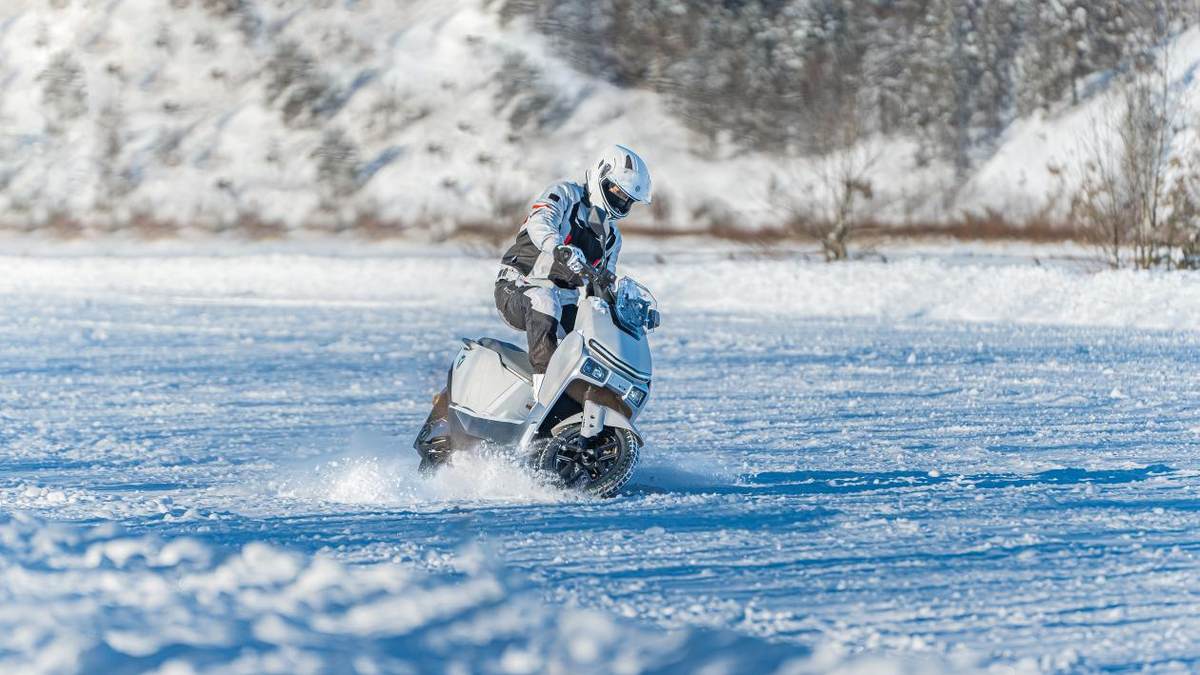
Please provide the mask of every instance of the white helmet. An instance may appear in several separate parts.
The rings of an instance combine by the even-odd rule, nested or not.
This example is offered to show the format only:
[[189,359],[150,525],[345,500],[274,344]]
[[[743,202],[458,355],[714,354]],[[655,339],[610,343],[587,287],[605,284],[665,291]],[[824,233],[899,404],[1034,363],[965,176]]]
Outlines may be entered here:
[[606,211],[611,220],[620,220],[628,215],[634,203],[643,202],[649,204],[652,200],[652,190],[650,174],[645,163],[635,152],[621,145],[615,145],[606,151],[595,165],[587,171],[587,185],[589,200],[593,205]]

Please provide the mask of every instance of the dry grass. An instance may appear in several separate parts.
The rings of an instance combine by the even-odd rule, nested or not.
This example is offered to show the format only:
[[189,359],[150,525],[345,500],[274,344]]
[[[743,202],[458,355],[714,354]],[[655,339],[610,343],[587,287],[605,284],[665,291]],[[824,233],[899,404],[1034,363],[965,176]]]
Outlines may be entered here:
[[129,224],[129,229],[140,238],[152,241],[173,238],[179,234],[179,225],[173,221],[159,219],[145,213],[139,213],[134,215]]
[[704,227],[675,228],[639,223],[622,224],[621,230],[626,235],[665,239],[695,237],[705,237],[747,244],[766,244],[783,240],[811,240],[810,237],[799,235],[789,227],[744,228],[728,222],[717,222]]
[[462,240],[480,242],[493,247],[501,247],[515,236],[519,226],[507,224],[499,224],[495,222],[475,221],[460,223],[447,235],[445,239]]
[[399,221],[381,218],[376,213],[359,213],[350,226],[349,231],[369,241],[381,241],[399,238],[405,234],[405,225]]
[[[947,223],[911,223],[900,225],[869,222],[856,230],[856,238],[868,240],[883,238],[907,238],[916,239],[949,238],[965,241],[1022,241],[1039,243],[1084,242],[1085,238],[1072,223],[1038,218],[1022,222],[1010,221],[995,213],[964,215],[961,220]],[[741,227],[728,219],[710,217],[704,226],[677,228],[654,223],[633,221],[621,225],[622,232],[628,235],[665,239],[694,237],[715,239],[750,245],[771,245],[782,241],[809,243],[819,241],[812,233],[815,229],[809,222],[796,221],[785,225],[756,228]],[[455,238],[471,238],[500,243],[513,236],[515,229],[488,223],[467,223],[459,226],[451,236]]]
[[1085,238],[1073,223],[1038,218],[1022,222],[1011,221],[996,213],[990,212],[982,215],[966,214],[958,221],[947,223],[913,223],[902,225],[888,225],[871,223],[860,229],[859,235],[863,237],[919,238],[950,238],[966,241],[1020,241],[1040,243],[1084,242]]
[[84,228],[82,222],[76,218],[65,213],[60,212],[56,212],[49,215],[42,228],[55,238],[66,240],[79,238],[84,232]]
[[255,241],[286,239],[289,233],[287,226],[283,222],[266,220],[254,214],[244,213],[240,215],[230,231]]
[[[949,238],[965,241],[1019,241],[1039,243],[1088,242],[1086,234],[1072,223],[1041,218],[1018,222],[1008,220],[996,213],[968,214],[954,222],[891,224],[868,222],[856,229],[851,248],[887,239],[922,239]],[[460,222],[448,230],[440,230],[431,223],[412,223],[383,218],[373,213],[362,213],[342,227],[332,228],[313,225],[302,228],[307,231],[351,235],[369,241],[430,237],[437,241],[454,241],[499,250],[509,243],[518,229],[518,223],[504,218]],[[657,239],[706,238],[766,248],[784,242],[807,244],[817,242],[812,223],[800,221],[754,229],[738,225],[732,219],[707,211],[696,226],[680,228],[667,226],[651,221],[628,221],[620,227],[626,235]],[[213,230],[213,234],[226,234],[253,240],[286,239],[295,232],[282,222],[244,213],[235,222]],[[170,239],[184,230],[179,223],[139,213],[123,226],[105,229],[106,233],[128,233],[147,240]],[[54,213],[42,222],[22,230],[31,233],[42,231],[56,238],[71,239],[94,234],[79,219],[64,213]]]

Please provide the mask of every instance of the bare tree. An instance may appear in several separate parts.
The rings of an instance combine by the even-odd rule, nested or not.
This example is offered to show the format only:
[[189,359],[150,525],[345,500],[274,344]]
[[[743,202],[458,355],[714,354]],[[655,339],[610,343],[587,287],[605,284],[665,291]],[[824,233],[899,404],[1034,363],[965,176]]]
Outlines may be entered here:
[[811,225],[813,234],[819,238],[826,261],[840,261],[848,258],[847,244],[861,224],[862,218],[860,207],[874,199],[874,190],[870,180],[870,173],[879,159],[879,151],[867,132],[857,105],[852,104],[843,108],[841,114],[832,115],[826,120],[827,140],[821,154],[811,166],[820,188],[816,218]]
[[[1177,158],[1172,161],[1172,169],[1177,171],[1172,182],[1172,188],[1166,197],[1168,212],[1165,223],[1168,249],[1168,264],[1184,269],[1200,269],[1200,156],[1194,152],[1188,158]],[[1174,255],[1177,248],[1178,256]]]
[[806,152],[795,161],[792,176],[787,186],[775,185],[773,191],[777,200],[781,197],[787,217],[806,233],[820,242],[825,259],[830,262],[849,259],[848,244],[862,224],[862,207],[875,199],[875,191],[870,179],[881,153],[872,124],[876,120],[878,79],[873,68],[863,66],[874,61],[865,58],[860,48],[846,37],[829,45],[821,63],[823,79],[829,84],[807,101],[810,113],[806,133],[793,141],[793,151]]
[[870,175],[880,156],[879,148],[856,113],[848,112],[841,117],[831,115],[817,128],[825,133],[815,134],[822,139],[819,154],[798,157],[784,182],[772,181],[771,200],[802,233],[819,241],[826,261],[830,262],[846,260],[849,256],[848,244],[864,222],[862,207],[876,199]]
[[1082,142],[1085,151],[1089,157],[1082,170],[1081,187],[1072,199],[1071,210],[1072,219],[1079,224],[1084,236],[1096,246],[1102,257],[1112,268],[1119,268],[1122,263],[1122,253],[1126,246],[1131,222],[1130,206],[1133,201],[1128,194],[1128,186],[1119,163],[1109,151],[1109,144],[1105,131],[1106,125],[1093,125],[1091,133]]
[[[1139,269],[1173,265],[1175,257],[1177,218],[1171,218],[1172,175],[1179,179],[1182,159],[1173,155],[1180,128],[1181,101],[1170,89],[1170,54],[1165,49],[1161,55],[1151,57],[1144,71],[1132,73],[1120,94],[1118,112],[1105,123],[1096,124],[1084,145],[1089,158],[1083,170],[1081,188],[1073,202],[1073,215],[1084,227],[1111,266],[1120,267],[1126,258]],[[1180,203],[1181,196],[1176,195],[1173,201]]]
[[1168,244],[1169,239],[1162,230],[1165,218],[1166,181],[1179,114],[1178,101],[1170,96],[1169,55],[1165,53],[1151,71],[1131,87],[1125,98],[1124,122],[1118,136],[1134,196],[1134,264],[1145,270],[1162,263],[1164,253],[1161,249]]

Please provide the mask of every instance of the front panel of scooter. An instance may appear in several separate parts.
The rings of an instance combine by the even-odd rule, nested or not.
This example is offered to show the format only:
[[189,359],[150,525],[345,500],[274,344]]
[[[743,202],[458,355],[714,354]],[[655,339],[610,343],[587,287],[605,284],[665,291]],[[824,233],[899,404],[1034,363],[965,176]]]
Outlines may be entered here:
[[554,353],[548,366],[545,377],[538,395],[538,402],[544,406],[549,407],[558,399],[570,381],[577,373],[585,348],[585,339],[579,331],[573,331],[562,340]]
[[648,382],[652,373],[652,359],[647,334],[643,331],[635,333],[620,327],[605,302],[597,298],[589,298],[580,306],[576,322],[576,330],[587,337],[587,345],[590,351],[599,352],[602,359],[609,361],[619,370],[623,370],[630,379]]
[[[633,335],[615,327],[607,303],[595,298],[588,298],[580,305],[574,331],[562,341],[551,360],[538,400],[544,415],[575,413],[574,407],[582,407],[582,393],[592,386],[593,395],[611,401],[611,406],[632,420],[638,415],[648,400],[651,380],[649,347],[644,334]],[[570,403],[558,403],[565,395],[571,398]]]

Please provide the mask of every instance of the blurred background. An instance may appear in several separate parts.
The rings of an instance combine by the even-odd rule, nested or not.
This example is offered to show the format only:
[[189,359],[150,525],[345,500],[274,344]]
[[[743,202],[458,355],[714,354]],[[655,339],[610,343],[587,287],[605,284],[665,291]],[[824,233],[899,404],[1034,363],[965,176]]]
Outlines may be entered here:
[[118,233],[154,238],[193,233],[281,239],[304,231],[374,238],[509,237],[531,199],[552,179],[578,177],[595,152],[617,141],[645,155],[656,177],[656,201],[630,219],[629,230],[745,238],[786,236],[820,241],[827,258],[846,258],[848,241],[863,233],[1118,242],[1114,259],[1149,266],[1195,260],[1198,221],[1193,79],[1200,54],[1197,0],[1007,0],[731,0],[723,2],[639,0],[7,0],[0,16],[0,227],[69,238]]

